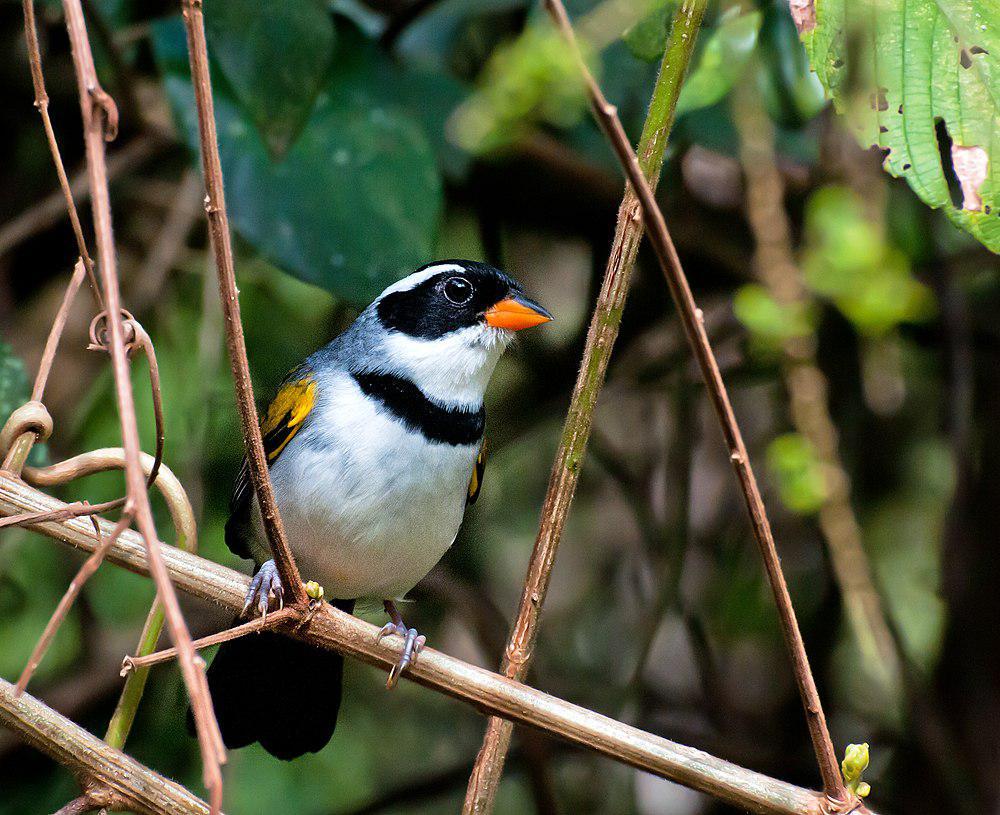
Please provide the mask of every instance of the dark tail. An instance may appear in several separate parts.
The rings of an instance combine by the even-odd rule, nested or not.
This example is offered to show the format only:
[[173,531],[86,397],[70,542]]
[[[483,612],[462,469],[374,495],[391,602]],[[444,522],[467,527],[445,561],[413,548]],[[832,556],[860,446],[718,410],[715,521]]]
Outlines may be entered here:
[[[308,752],[317,752],[329,742],[335,729],[342,695],[343,659],[341,655],[271,631],[266,631],[223,643],[206,673],[215,711],[224,742],[228,748],[240,748],[258,741],[271,755],[289,761]],[[188,711],[188,727],[192,729],[191,715]]]

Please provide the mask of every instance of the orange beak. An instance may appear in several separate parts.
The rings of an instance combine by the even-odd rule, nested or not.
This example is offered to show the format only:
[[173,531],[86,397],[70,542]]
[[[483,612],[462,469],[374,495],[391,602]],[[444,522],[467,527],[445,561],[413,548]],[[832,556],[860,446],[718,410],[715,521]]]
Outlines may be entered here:
[[484,315],[486,323],[493,327],[515,331],[535,326],[553,320],[552,315],[540,305],[523,296],[517,295],[500,301],[488,309]]

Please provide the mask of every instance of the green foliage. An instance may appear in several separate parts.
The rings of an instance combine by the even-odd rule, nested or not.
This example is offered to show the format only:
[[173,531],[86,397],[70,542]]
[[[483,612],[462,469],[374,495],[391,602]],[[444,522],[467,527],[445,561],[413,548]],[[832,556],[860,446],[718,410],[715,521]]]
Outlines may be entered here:
[[[407,110],[406,78],[398,74],[388,59],[353,30],[341,30],[337,52],[323,88],[297,140],[280,160],[270,155],[262,138],[223,82],[216,81],[215,110],[230,218],[237,231],[264,255],[300,279],[321,286],[359,306],[367,303],[391,282],[425,262],[431,254],[442,211],[442,183],[433,150],[416,116]],[[154,43],[166,90],[188,144],[197,151],[198,139],[193,93],[184,60],[182,31],[178,19],[156,25]]]
[[456,112],[450,126],[455,142],[471,152],[486,152],[511,143],[528,132],[539,121],[565,128],[581,120],[586,104],[586,96],[575,62],[560,35],[549,23],[528,26],[518,38],[496,49],[481,75],[477,90]]
[[281,156],[286,152],[308,117],[325,76],[333,50],[336,30],[326,4],[317,0],[299,0],[283,3],[261,3],[256,0],[215,0],[205,5],[206,32],[211,53],[243,108],[256,125],[273,156]]
[[[13,411],[31,398],[31,385],[23,362],[8,344],[0,341],[0,428],[5,423]],[[37,466],[44,463],[46,458],[46,449],[44,444],[34,444],[29,459],[29,463]]]
[[783,127],[792,128],[800,127],[815,117],[827,104],[824,89],[816,75],[810,68],[809,61],[800,41],[785,1],[767,5],[759,34],[757,82],[767,111],[773,121]]
[[676,113],[678,117],[688,112],[713,105],[723,99],[743,71],[756,45],[762,17],[759,10],[743,14],[734,8],[722,16],[716,28],[705,42],[700,55],[684,84],[677,104]]
[[735,294],[733,303],[735,315],[749,331],[754,342],[762,351],[769,352],[777,351],[785,340],[810,334],[814,331],[816,320],[815,310],[807,303],[782,304],[776,301],[763,285],[757,284],[748,284],[739,288]]
[[775,482],[782,502],[792,511],[801,514],[812,514],[820,509],[828,495],[828,487],[822,464],[812,444],[800,433],[788,433],[775,438],[768,446],[766,454],[767,466]]
[[813,194],[806,207],[806,248],[803,259],[806,283],[818,294],[831,300],[863,335],[877,336],[885,333],[901,323],[925,320],[933,313],[934,305],[930,290],[912,277],[908,256],[886,242],[880,229],[866,215],[861,201],[849,189],[829,185]]
[[672,13],[678,4],[678,0],[656,0],[647,15],[633,25],[624,33],[623,38],[630,51],[639,59],[649,62],[655,62],[662,58],[665,48]]
[[[905,180],[926,204],[943,210],[953,222],[965,229],[994,252],[1000,252],[1000,157],[996,153],[1000,135],[1000,10],[992,0],[930,0],[915,3],[902,0],[833,0],[815,3],[815,26],[804,31],[803,38],[814,70],[831,95],[838,110],[846,115],[863,145],[875,145],[886,151],[884,166],[889,173]],[[949,188],[950,177],[942,163],[935,125],[941,121],[952,141],[950,161],[962,191]]]
[[[742,13],[734,7],[722,15],[714,29],[706,39],[698,57],[688,75],[677,103],[676,113],[678,117],[688,112],[713,105],[722,100],[744,68],[756,45],[762,18],[761,11]],[[650,14],[627,31],[624,36],[625,43],[637,58],[650,62],[662,59],[665,50],[670,22],[676,4],[675,0],[658,3]]]

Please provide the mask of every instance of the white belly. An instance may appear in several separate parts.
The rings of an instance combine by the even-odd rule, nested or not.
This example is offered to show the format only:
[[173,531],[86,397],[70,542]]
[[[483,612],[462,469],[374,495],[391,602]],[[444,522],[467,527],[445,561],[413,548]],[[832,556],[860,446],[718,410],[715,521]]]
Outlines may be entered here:
[[[317,580],[329,598],[399,599],[430,571],[454,541],[464,515],[467,488],[478,452],[477,446],[430,443],[364,397],[352,379],[344,373],[320,383],[320,398],[307,426],[294,437],[270,470],[282,519],[304,580]],[[264,555],[259,513],[254,502],[255,555]]]

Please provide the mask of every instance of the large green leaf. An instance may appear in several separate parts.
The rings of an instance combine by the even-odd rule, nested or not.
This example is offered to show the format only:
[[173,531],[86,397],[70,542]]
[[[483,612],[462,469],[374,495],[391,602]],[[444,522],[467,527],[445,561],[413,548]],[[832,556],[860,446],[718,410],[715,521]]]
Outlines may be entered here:
[[[415,116],[385,96],[383,88],[391,83],[395,68],[375,48],[353,53],[347,38],[341,36],[335,59],[303,130],[284,158],[270,156],[261,137],[222,82],[216,82],[215,111],[230,218],[236,230],[261,253],[302,280],[319,285],[359,305],[365,305],[387,285],[430,259],[443,205],[442,183],[431,147]],[[176,19],[157,24],[153,40],[164,77],[164,85],[188,144],[197,151],[198,141],[194,102]]]
[[[993,251],[1000,252],[1000,109],[1000,7],[995,0],[794,0],[793,10],[814,71],[866,145],[876,145],[886,151],[884,166],[894,176],[905,178],[917,195],[930,206],[943,209],[951,220],[971,233]],[[951,138],[951,164],[954,169],[953,189],[949,189],[949,170],[942,164],[935,123],[942,123]]]
[[212,56],[225,75],[237,98],[259,129],[269,149],[276,155],[284,155],[306,120],[324,79],[334,46],[335,30],[329,11],[321,0],[297,0],[293,2],[262,3],[257,0],[212,0],[206,3],[205,15],[207,35]]

